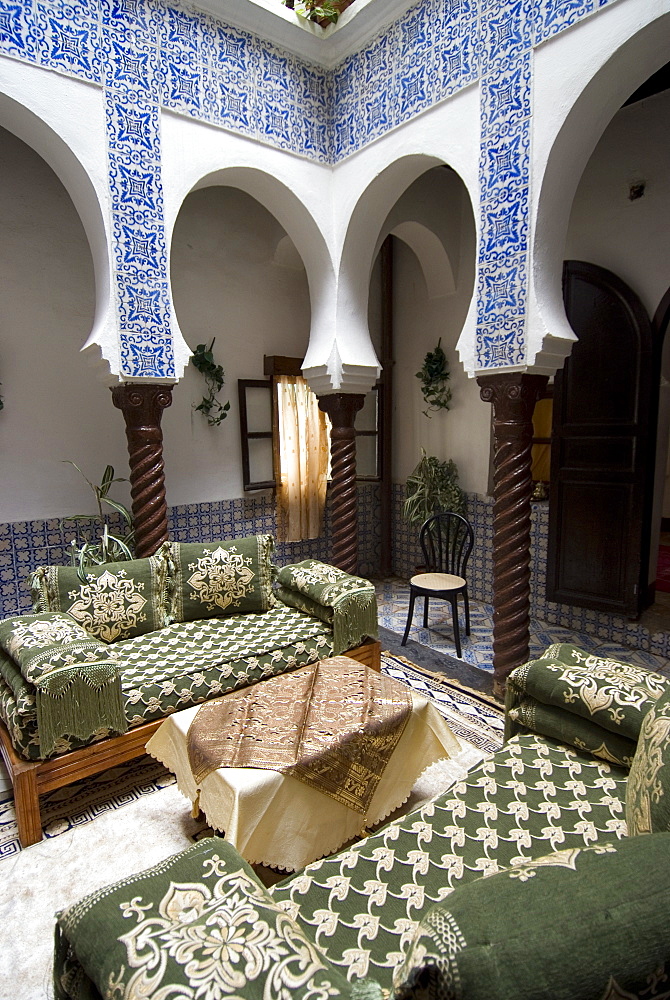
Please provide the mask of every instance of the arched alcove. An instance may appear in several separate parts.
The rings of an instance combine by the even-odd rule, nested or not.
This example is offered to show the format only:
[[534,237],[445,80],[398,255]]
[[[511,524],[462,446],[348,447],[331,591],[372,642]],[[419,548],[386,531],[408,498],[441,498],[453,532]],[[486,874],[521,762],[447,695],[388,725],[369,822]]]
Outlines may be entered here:
[[[197,482],[200,502],[242,496],[237,379],[264,378],[263,355],[304,356],[309,341],[311,314],[308,278],[295,243],[272,212],[249,193],[229,184],[212,183],[195,187],[184,200],[172,231],[170,271],[172,296],[179,328],[191,348],[214,341],[214,360],[224,368],[226,382],[219,398],[230,401],[230,413],[217,428],[209,427],[204,417],[192,408],[202,397],[205,386],[201,375],[190,365],[173,394],[173,407],[164,415],[166,461],[171,470],[172,503],[193,495],[193,484]],[[284,266],[288,258],[293,266]]]
[[93,481],[99,481],[106,463],[114,465],[121,476],[128,467],[123,426],[114,419],[109,389],[92,373],[89,359],[80,352],[94,324],[97,300],[94,255],[80,213],[56,172],[36,150],[10,130],[0,129],[0,294],[3,303],[0,378],[5,405],[0,423],[4,471],[0,493],[2,521],[22,521],[96,510],[91,491],[65,460],[74,460]]
[[[617,40],[613,35],[607,59],[600,64],[594,61],[594,66],[552,141],[540,179],[533,247],[533,286],[542,329],[532,329],[529,335],[529,364],[537,363],[544,357],[544,364],[553,360],[555,367],[560,367],[564,356],[569,353],[573,336],[565,317],[561,285],[570,213],[582,176],[593,153],[604,132],[625,103],[644,81],[666,63],[670,52],[670,14],[662,14],[638,31],[622,33],[617,47],[611,51]],[[556,78],[551,72],[551,50],[539,50],[535,82],[538,104],[548,100],[555,90]],[[585,36],[579,49],[582,55],[589,51]],[[560,105],[555,113],[564,113]],[[541,169],[539,157],[536,170]]]
[[[667,160],[670,153],[668,118],[670,99],[667,91],[636,93],[641,84],[666,61],[670,47],[670,24],[666,16],[626,40],[588,82],[569,113],[550,154],[539,204],[536,248],[535,285],[545,321],[551,316],[551,328],[560,335],[566,323],[560,279],[564,259],[583,261],[612,273],[640,302],[640,306],[650,318],[666,287],[670,253],[663,221],[670,209],[670,183],[667,176]],[[626,545],[625,566],[639,566],[629,579],[629,607],[644,609],[653,596],[665,460],[654,446],[658,420],[658,444],[668,441],[668,403],[659,398],[660,352],[649,384],[640,385],[637,392],[650,403],[652,432],[643,434],[644,448],[635,449],[635,465],[613,472],[611,489],[621,494],[624,488],[631,490],[622,541],[609,542],[611,552]],[[559,579],[561,562],[569,563],[558,527],[559,519],[577,532],[580,512],[571,511],[557,485],[563,474],[555,451],[549,517],[549,579]],[[607,462],[592,448],[592,458],[583,460],[578,476],[598,484],[604,507],[599,530],[618,539],[607,524]],[[613,432],[622,434],[620,452],[625,453],[625,435],[636,433],[620,415]],[[568,365],[564,377],[576,380],[577,370]],[[592,603],[585,605],[605,611],[605,596],[602,604]],[[598,380],[600,372],[594,369],[590,379]],[[556,177],[562,160],[563,177]],[[592,322],[595,329],[599,321],[595,313]],[[562,200],[562,220],[557,218]],[[555,425],[554,437],[562,430]]]

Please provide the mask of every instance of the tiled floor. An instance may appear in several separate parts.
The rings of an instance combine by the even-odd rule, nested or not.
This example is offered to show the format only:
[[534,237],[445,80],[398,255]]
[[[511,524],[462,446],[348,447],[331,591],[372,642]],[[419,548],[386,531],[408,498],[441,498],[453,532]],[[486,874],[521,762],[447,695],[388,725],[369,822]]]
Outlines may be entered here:
[[[530,650],[531,658],[537,658],[549,644],[560,642],[569,642],[600,655],[646,667],[670,677],[670,661],[650,653],[609,642],[604,642],[595,635],[570,632],[566,629],[531,619]],[[492,672],[492,637],[493,619],[491,606],[470,601],[471,636],[466,636],[463,610],[460,602],[461,659],[487,672]],[[428,630],[423,628],[423,601],[417,601],[409,638],[451,656],[456,656],[452,626],[450,605],[445,602],[431,601]],[[400,634],[404,633],[409,603],[409,586],[399,578],[376,582],[380,624]]]

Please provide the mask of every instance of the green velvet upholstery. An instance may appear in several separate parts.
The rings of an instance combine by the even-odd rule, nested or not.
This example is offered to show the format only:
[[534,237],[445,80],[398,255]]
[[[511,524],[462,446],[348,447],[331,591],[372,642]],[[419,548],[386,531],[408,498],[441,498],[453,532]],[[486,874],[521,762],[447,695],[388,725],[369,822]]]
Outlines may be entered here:
[[271,535],[255,535],[233,540],[208,543],[172,543],[170,551],[171,622],[185,622],[225,616],[267,611],[274,605],[271,556],[275,542]]
[[631,769],[626,798],[626,816],[630,836],[670,830],[670,692],[666,692],[656,703],[646,716],[643,722],[636,752]]
[[167,624],[167,576],[168,566],[165,548],[152,557],[86,568],[86,581],[82,582],[75,567],[45,566],[36,569],[30,578],[34,611],[66,612],[93,636],[102,641],[108,643],[141,635],[160,629]]
[[[314,560],[280,571],[301,582],[320,581],[317,590],[324,602],[304,600],[281,602],[274,597],[273,536],[262,534],[234,540],[205,543],[165,543],[154,556],[87,569],[84,583],[73,567],[41,566],[31,575],[30,584],[36,614],[58,616],[81,628],[82,643],[96,655],[96,664],[62,685],[46,716],[42,711],[45,693],[40,694],[36,669],[24,676],[21,664],[0,645],[0,715],[20,756],[33,761],[67,752],[247,684],[350,649],[377,632],[375,592],[371,583]],[[114,657],[118,666],[101,665]],[[90,711],[79,712],[79,705],[88,705]]]
[[[34,703],[41,756],[45,757],[52,753],[63,738],[69,735],[85,739],[92,736],[102,725],[121,733],[127,728],[122,705],[119,669],[115,652],[89,634],[70,615],[57,612],[44,612],[39,614],[18,616],[0,621],[0,648],[5,655],[2,660],[13,662],[22,678],[35,689]],[[10,676],[5,665],[4,674]]]
[[[159,631],[118,642],[111,647],[117,657],[125,728],[163,717],[170,713],[231,690],[332,655],[332,630],[324,622],[280,605],[264,613],[173,624]],[[41,757],[34,688],[25,682],[13,661],[0,653],[0,716],[7,725],[17,752],[33,761]],[[64,737],[54,746],[54,753],[62,753],[90,742]],[[101,726],[94,738],[102,738],[110,732]]]
[[280,568],[277,572],[278,596],[286,604],[315,616],[332,625],[335,656],[359,644],[367,637],[376,638],[378,633],[377,609],[375,589],[369,581],[349,574],[335,567],[316,560],[306,560]]
[[506,692],[506,737],[528,730],[550,735],[612,762],[630,766],[643,720],[648,711],[670,687],[670,681],[656,673],[611,659],[598,657],[570,644],[556,644],[547,648],[542,657],[517,668],[508,676]]
[[666,997],[670,963],[670,938],[666,916],[670,908],[670,833],[647,838],[628,838],[610,845],[562,849],[535,861],[526,861],[458,888],[444,901],[433,906],[423,917],[394,978],[396,1000],[537,1000],[540,996],[560,1000],[587,1000]]
[[91,663],[97,661],[111,661],[116,659],[114,651],[91,635],[69,615],[56,612],[41,613],[17,616],[0,621],[0,649],[15,661],[26,681],[35,685],[45,680],[48,675],[74,664]]
[[[529,733],[517,737],[445,793],[351,847],[311,865],[268,890],[273,902],[289,917],[327,963],[352,985],[361,980],[358,987],[364,996],[375,997],[375,983],[388,990],[423,917],[437,903],[447,900],[459,886],[470,886],[483,875],[492,874],[512,864],[543,857],[554,850],[572,853],[618,843],[625,835],[624,800],[627,772]],[[118,969],[127,961],[128,945],[142,916],[139,903],[123,924],[118,917],[118,904],[137,897],[148,902],[142,886],[134,883],[122,894],[114,893],[109,918],[99,912],[108,906],[104,892],[97,897],[99,927],[109,926],[101,947],[93,932],[74,919],[77,908],[60,917],[61,939],[56,964],[57,979],[80,966],[91,974],[93,966]],[[157,913],[156,903],[167,895],[170,883],[195,885],[197,906],[213,877],[202,878],[176,860],[162,873],[151,894],[155,906],[146,915]],[[200,972],[196,969],[188,990],[175,996],[197,996]],[[254,928],[250,923],[244,934],[253,938]],[[212,926],[223,926],[212,912]],[[69,993],[78,999],[88,994]],[[113,928],[122,928],[120,937]]]
[[306,867],[303,872],[272,888],[272,894],[305,929],[335,965],[349,970],[349,976],[371,977],[387,988],[424,911],[447,896],[459,885],[504,868],[516,860],[541,857],[555,849],[571,849],[616,842],[627,834],[624,816],[625,785],[628,772],[532,733],[515,737],[445,793],[351,848]]
[[[230,996],[240,1000],[327,1000],[331,997],[356,997],[343,972],[331,966],[308,936],[272,898],[237,852],[221,839],[203,841],[147,871],[93,894],[58,915],[54,985],[55,1000],[89,1000],[101,996],[133,997],[216,998]],[[365,998],[382,1000],[381,988],[366,983]],[[76,938],[76,955],[69,943]]]

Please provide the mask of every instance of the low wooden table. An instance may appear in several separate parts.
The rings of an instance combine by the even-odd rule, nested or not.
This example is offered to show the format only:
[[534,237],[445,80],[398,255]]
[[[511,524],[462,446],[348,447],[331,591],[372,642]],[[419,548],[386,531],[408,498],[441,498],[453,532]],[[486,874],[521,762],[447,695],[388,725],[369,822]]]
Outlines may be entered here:
[[147,745],[147,751],[175,773],[180,791],[191,801],[194,815],[202,811],[211,827],[225,833],[225,838],[250,862],[287,870],[296,870],[320,857],[330,854],[386,817],[406,800],[417,779],[426,768],[437,761],[459,753],[460,745],[442,716],[428,699],[412,691],[411,712],[399,742],[386,767],[365,816],[292,776],[273,770],[250,767],[222,767],[210,773],[199,783],[194,779],[189,762],[187,739],[189,728],[200,706],[184,710],[166,719]]

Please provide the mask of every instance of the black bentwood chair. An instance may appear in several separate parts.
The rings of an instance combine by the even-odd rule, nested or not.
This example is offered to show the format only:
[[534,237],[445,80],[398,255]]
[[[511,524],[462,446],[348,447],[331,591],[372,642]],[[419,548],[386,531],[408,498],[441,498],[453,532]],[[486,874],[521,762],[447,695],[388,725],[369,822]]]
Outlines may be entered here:
[[438,513],[426,520],[420,530],[419,538],[425,561],[425,571],[413,576],[410,581],[410,600],[406,627],[401,645],[406,644],[413,618],[416,597],[424,597],[423,627],[428,628],[429,600],[434,597],[451,603],[456,652],[457,657],[461,658],[461,648],[458,618],[458,595],[463,594],[466,628],[466,635],[470,634],[469,600],[465,572],[474,541],[474,532],[468,520],[455,512]]

